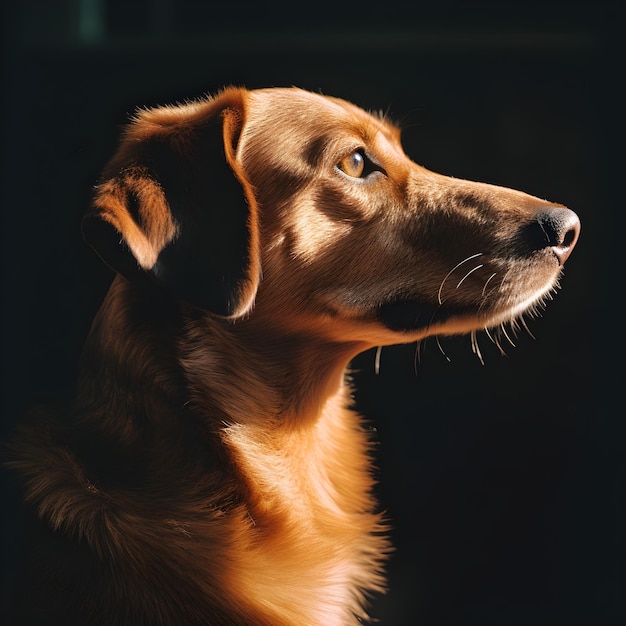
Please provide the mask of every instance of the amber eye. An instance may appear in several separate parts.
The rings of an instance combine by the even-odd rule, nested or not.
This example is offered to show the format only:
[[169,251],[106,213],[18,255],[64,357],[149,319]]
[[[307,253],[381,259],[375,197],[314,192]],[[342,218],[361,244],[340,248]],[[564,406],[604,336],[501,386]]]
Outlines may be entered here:
[[356,178],[361,178],[365,169],[365,158],[363,154],[360,150],[357,150],[344,157],[339,163],[338,166],[346,175]]

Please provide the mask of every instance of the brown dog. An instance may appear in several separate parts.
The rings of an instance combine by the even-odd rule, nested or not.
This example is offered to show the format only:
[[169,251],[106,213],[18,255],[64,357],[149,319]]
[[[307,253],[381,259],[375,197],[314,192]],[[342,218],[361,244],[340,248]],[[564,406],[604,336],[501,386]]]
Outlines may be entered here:
[[205,101],[141,112],[129,127],[98,188],[93,210],[84,223],[85,237],[118,274],[96,318],[86,345],[75,402],[65,416],[36,415],[21,427],[13,446],[13,466],[23,481],[26,500],[38,519],[22,606],[24,624],[323,626],[355,624],[366,618],[366,596],[384,588],[382,569],[388,548],[384,524],[372,498],[368,436],[351,410],[345,367],[356,354],[373,346],[415,341],[428,335],[472,332],[511,321],[537,306],[553,289],[580,227],[574,212],[516,191],[437,175],[411,162],[401,149],[398,128],[346,102],[294,89],[247,90],[231,88]]

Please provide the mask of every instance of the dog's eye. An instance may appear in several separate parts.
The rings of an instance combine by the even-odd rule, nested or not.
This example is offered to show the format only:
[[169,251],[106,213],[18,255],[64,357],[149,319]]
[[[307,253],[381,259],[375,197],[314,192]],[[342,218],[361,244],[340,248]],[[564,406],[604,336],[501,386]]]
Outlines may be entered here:
[[365,171],[366,158],[362,151],[357,150],[344,157],[339,163],[338,166],[346,175],[356,178],[361,178]]
[[372,161],[363,149],[357,149],[346,156],[338,163],[336,167],[349,177],[360,179],[364,179],[374,172],[380,172],[385,173],[384,169],[378,164]]

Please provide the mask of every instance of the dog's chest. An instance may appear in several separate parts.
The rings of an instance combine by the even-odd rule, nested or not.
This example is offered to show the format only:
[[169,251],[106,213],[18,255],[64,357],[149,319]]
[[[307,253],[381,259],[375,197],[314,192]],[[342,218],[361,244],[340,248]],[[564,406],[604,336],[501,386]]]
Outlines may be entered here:
[[261,433],[246,432],[244,427],[234,427],[228,435],[230,448],[234,450],[248,477],[250,496],[240,522],[244,527],[241,536],[246,538],[246,548],[237,554],[241,560],[234,568],[234,574],[247,596],[274,610],[278,620],[291,624],[298,623],[325,626],[357,624],[354,615],[363,615],[361,600],[363,591],[379,591],[381,583],[380,568],[387,548],[380,517],[373,512],[374,504],[370,494],[372,482],[369,472],[368,443],[355,415],[343,408],[343,398],[339,398],[310,429],[286,433],[279,446],[271,449],[254,446]]

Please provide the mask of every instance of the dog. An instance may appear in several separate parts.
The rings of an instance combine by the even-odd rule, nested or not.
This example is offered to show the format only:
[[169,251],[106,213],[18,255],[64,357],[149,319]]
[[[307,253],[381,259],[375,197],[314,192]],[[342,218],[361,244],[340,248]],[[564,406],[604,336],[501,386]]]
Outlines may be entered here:
[[517,320],[540,307],[553,290],[580,233],[579,219],[571,210],[517,191],[438,175],[412,162],[402,150],[399,129],[382,115],[372,115],[345,101],[293,88],[250,90],[231,87],[212,97],[184,104],[140,111],[126,129],[118,150],[104,171],[83,224],[84,238],[116,274],[87,338],[73,404],[63,415],[37,411],[17,427],[9,464],[22,486],[29,520],[23,524],[32,556],[24,561],[19,624],[327,626],[365,623],[371,596],[385,589],[384,567],[390,550],[386,521],[374,499],[370,434],[352,408],[346,367],[354,356],[373,347],[418,341],[428,336],[471,333]]

